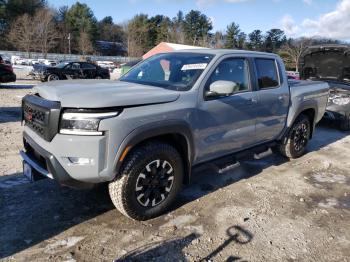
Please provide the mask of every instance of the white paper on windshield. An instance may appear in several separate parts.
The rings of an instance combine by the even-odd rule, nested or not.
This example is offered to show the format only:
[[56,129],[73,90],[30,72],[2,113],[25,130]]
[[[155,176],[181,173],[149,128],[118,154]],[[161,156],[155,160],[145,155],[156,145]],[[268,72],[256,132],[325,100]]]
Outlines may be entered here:
[[190,70],[198,70],[205,69],[207,65],[207,63],[198,63],[196,64],[187,64],[183,65],[183,68],[182,66],[181,71]]

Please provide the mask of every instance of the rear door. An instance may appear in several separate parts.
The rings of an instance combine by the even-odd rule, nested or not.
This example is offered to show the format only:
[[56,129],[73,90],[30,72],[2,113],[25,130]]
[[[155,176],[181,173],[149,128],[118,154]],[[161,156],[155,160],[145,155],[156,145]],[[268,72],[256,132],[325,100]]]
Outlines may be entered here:
[[81,67],[84,78],[89,79],[94,79],[96,76],[96,72],[97,70],[95,65],[88,63],[81,63]]
[[277,60],[272,58],[254,58],[255,70],[255,83],[257,92],[258,102],[256,106],[256,135],[257,143],[273,140],[275,138],[281,133],[285,126],[289,107],[289,89],[288,84],[282,73],[282,69]]

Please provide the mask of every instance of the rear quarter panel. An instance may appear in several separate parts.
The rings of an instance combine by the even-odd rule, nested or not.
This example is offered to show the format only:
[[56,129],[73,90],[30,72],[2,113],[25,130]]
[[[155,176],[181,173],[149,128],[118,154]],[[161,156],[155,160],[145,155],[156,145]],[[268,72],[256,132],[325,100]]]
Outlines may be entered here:
[[289,81],[291,97],[291,104],[287,121],[287,126],[290,127],[293,123],[297,116],[303,111],[307,109],[311,109],[315,110],[315,124],[321,120],[326,110],[328,100],[329,92],[329,86],[326,82],[306,81]]

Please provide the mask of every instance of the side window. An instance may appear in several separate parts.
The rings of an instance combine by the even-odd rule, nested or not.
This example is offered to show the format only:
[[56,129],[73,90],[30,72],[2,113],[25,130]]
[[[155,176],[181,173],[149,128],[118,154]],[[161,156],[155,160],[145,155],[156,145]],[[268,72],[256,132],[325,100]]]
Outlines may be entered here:
[[237,87],[235,93],[247,91],[249,90],[249,68],[247,60],[243,58],[229,58],[220,62],[220,63],[210,77],[205,86],[205,90],[208,91],[211,84],[217,81],[230,81],[236,83]]
[[81,65],[82,69],[96,69],[95,65],[87,63],[82,63]]
[[271,59],[255,59],[256,69],[257,69],[257,73],[259,88],[261,89],[265,89],[274,88],[279,86],[279,80],[275,60]]
[[78,63],[73,63],[72,65],[72,69],[80,69],[80,64]]

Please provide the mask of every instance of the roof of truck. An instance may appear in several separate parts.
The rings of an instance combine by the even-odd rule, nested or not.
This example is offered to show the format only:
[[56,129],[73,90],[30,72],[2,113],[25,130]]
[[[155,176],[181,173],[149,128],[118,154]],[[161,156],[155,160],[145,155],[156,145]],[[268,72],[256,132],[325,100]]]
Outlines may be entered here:
[[172,52],[176,52],[183,53],[181,52],[200,53],[216,55],[235,54],[244,54],[261,55],[274,57],[278,57],[279,56],[273,53],[260,52],[254,51],[241,50],[231,49],[212,49],[204,48],[201,48],[197,49],[191,49],[177,50]]

